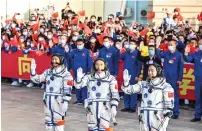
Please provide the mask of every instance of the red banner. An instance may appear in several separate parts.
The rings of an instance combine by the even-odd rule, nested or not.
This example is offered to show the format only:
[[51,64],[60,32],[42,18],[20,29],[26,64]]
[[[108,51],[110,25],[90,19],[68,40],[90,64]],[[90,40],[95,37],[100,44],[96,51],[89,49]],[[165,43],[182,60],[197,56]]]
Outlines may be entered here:
[[[49,55],[48,57],[45,53],[40,56],[37,55],[36,52],[29,52],[28,56],[24,54],[20,51],[14,52],[10,54],[6,53],[5,54],[2,50],[1,55],[1,67],[2,77],[15,78],[20,78],[24,80],[29,80],[30,78],[30,72],[31,60],[34,58],[36,62],[37,66],[36,72],[39,74],[43,73],[44,70],[49,68],[50,66],[51,60]],[[184,67],[184,73],[183,77],[182,84],[179,88],[179,95],[181,99],[184,99],[195,100],[194,88],[194,73],[193,75],[194,69],[194,65],[192,64],[185,64]],[[120,87],[122,83],[123,79],[123,62],[120,61],[119,66],[119,73],[117,78],[119,87],[120,92],[121,91]],[[142,73],[140,77],[141,79],[142,75]]]

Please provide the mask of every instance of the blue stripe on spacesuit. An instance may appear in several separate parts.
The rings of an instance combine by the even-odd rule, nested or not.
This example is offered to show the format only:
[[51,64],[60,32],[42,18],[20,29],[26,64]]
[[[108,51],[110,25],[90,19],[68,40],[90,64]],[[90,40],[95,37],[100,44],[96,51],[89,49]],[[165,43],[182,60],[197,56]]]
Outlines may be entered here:
[[54,115],[53,117],[53,112],[51,108],[51,96],[49,96],[49,109],[51,113],[51,122],[54,123],[53,119]]
[[59,113],[55,111],[52,111],[55,113],[61,116],[64,116]]
[[[110,83],[110,81],[102,80],[98,80],[101,82],[105,82]],[[93,80],[89,80],[90,82],[93,81],[97,81],[97,79]]]
[[99,102],[96,102],[96,113],[97,125],[99,128],[98,116],[99,104]]
[[111,122],[107,120],[102,117],[99,117],[102,119],[110,123]]
[[151,131],[150,120],[150,115],[149,117],[150,113],[151,112],[147,111],[147,126],[149,129],[149,131]]

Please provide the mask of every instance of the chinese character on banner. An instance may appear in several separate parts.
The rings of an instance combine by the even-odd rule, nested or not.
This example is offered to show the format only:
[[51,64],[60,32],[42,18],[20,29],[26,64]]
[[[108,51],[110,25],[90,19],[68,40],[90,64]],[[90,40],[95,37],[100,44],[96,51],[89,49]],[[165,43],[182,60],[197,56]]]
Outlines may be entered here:
[[195,65],[191,64],[184,64],[184,72],[183,76],[182,85],[180,85],[179,90],[179,94],[181,99],[184,99],[195,100],[194,87],[195,89],[194,84],[194,71],[193,66]]
[[23,73],[27,73],[25,72],[30,73],[30,65],[32,58],[27,58],[27,55],[24,55],[24,57],[18,57],[18,61],[19,75],[23,75]]

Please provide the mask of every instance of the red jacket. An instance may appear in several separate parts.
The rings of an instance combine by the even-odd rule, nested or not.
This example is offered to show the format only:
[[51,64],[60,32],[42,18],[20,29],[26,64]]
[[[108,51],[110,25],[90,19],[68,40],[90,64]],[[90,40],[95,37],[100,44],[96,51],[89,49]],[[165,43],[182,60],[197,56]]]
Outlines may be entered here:
[[180,8],[176,8],[175,7],[174,12],[178,12],[178,15],[174,15],[173,17],[175,17],[179,20],[177,21],[183,21],[183,18],[180,11]]

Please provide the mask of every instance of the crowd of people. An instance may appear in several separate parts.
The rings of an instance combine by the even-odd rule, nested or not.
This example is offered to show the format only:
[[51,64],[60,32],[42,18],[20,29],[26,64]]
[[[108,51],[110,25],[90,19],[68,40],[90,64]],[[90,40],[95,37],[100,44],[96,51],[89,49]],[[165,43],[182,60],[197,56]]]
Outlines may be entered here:
[[[29,21],[20,20],[16,18],[17,12],[14,16],[13,19],[2,23],[1,34],[1,50],[9,54],[21,50],[24,54],[28,54],[31,51],[40,51],[49,55],[58,53],[64,56],[65,60],[65,66],[74,73],[74,77],[77,78],[77,69],[82,67],[83,73],[89,74],[93,65],[93,61],[97,58],[103,58],[108,64],[110,74],[114,76],[117,79],[122,79],[117,76],[124,71],[119,69],[119,65],[123,63],[123,68],[128,70],[129,74],[131,75],[130,84],[134,84],[138,82],[141,71],[143,68],[143,80],[147,80],[149,64],[157,63],[164,67],[164,76],[169,84],[173,87],[175,100],[174,103],[174,110],[173,119],[178,119],[180,113],[179,110],[179,94],[178,96],[179,85],[182,84],[184,62],[190,62],[195,64],[194,68],[196,104],[195,109],[195,117],[191,120],[192,122],[201,121],[202,109],[202,27],[201,25],[197,31],[193,30],[188,21],[184,20],[178,8],[168,12],[166,17],[162,19],[162,24],[157,26],[155,23],[143,25],[134,21],[128,26],[124,20],[124,18],[120,13],[117,17],[109,13],[107,20],[103,22],[102,18],[92,15],[89,19],[84,17],[84,12],[76,13],[71,9],[69,3],[61,12],[61,19],[56,13],[51,16],[47,16],[44,14],[40,14],[38,9],[31,15]],[[137,103],[137,93],[130,95],[124,93],[124,108],[120,111],[132,113],[136,111]],[[86,88],[76,89],[75,90],[77,101],[74,103],[82,104],[87,96]],[[20,79],[13,79],[12,85],[16,87],[25,82],[27,87],[33,87],[34,85],[32,81],[24,81]]]

